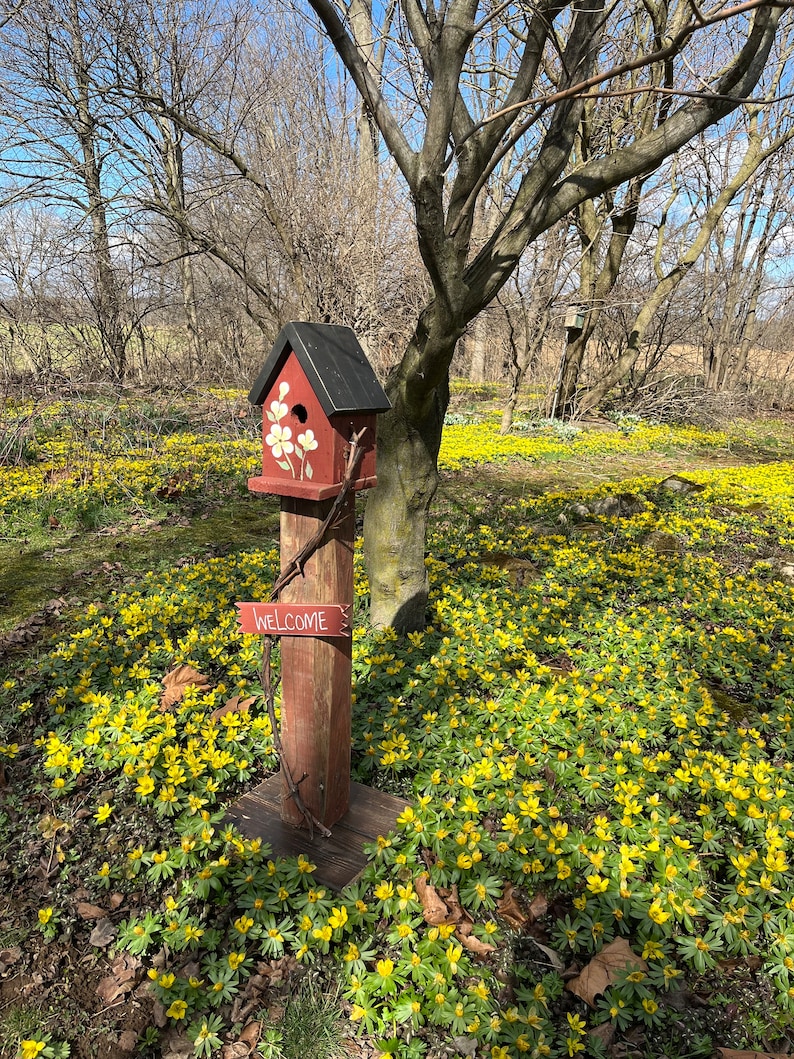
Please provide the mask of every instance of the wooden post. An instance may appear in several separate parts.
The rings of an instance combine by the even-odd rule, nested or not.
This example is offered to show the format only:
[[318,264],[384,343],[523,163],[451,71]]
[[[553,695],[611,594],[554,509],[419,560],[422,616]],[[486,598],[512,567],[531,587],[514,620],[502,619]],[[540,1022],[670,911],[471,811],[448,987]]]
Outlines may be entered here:
[[[330,828],[348,811],[350,792],[352,637],[281,636],[281,734],[283,753],[304,804],[321,823]],[[355,493],[351,490],[336,521],[305,565],[302,575],[295,577],[281,593],[281,601],[292,604],[353,604],[353,560],[355,521]],[[281,500],[280,542],[282,569],[319,530],[331,507],[334,499],[316,501],[283,496]],[[290,796],[284,779],[281,817],[284,822],[305,826],[306,821]]]
[[[242,631],[268,636],[263,672],[263,682],[282,773],[263,782],[269,796],[281,789],[279,825],[299,825],[312,831],[312,819],[323,838],[331,839],[330,828],[350,813],[350,795],[353,565],[355,490],[376,487],[376,415],[392,407],[352,330],[335,324],[289,323],[282,328],[248,396],[251,403],[262,408],[262,474],[249,479],[249,488],[255,493],[273,493],[281,497],[280,537],[282,576],[276,581],[269,601],[237,603]],[[272,636],[281,636],[281,719],[277,724],[269,664]]]

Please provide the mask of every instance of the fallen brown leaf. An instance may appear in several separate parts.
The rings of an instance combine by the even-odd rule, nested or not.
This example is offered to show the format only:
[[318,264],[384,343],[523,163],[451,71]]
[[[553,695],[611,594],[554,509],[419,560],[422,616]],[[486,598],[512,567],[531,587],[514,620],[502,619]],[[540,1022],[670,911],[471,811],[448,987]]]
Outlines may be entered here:
[[165,689],[161,697],[160,710],[166,710],[183,699],[186,689],[190,686],[194,686],[201,691],[207,690],[210,686],[209,679],[187,664],[178,666],[163,677],[162,683]]
[[182,482],[178,474],[170,477],[165,484],[154,490],[155,496],[159,499],[170,499],[182,494],[183,488]]
[[[116,957],[111,965],[111,969],[116,978],[120,981],[127,981],[135,977],[142,964],[141,958],[127,953],[124,953]],[[187,977],[190,972],[184,971]]]
[[106,918],[99,921],[92,931],[89,940],[90,945],[101,948],[105,948],[113,942],[116,936],[117,931],[110,919]]
[[121,1033],[118,1042],[118,1046],[119,1050],[125,1053],[132,1053],[135,1049],[138,1039],[138,1034],[134,1031],[130,1030],[126,1030]]
[[745,957],[730,958],[717,961],[718,970],[728,972],[741,968],[746,968],[752,970],[758,970],[762,965],[763,961],[761,957],[757,956],[743,956]]
[[107,917],[107,911],[99,906],[87,902],[81,901],[76,904],[77,915],[82,919],[101,919]]
[[527,916],[524,912],[516,897],[514,886],[510,882],[506,882],[504,888],[503,895],[497,904],[497,913],[514,929],[520,929],[527,923]]
[[97,986],[96,993],[106,1004],[111,1004],[120,997],[124,996],[128,992],[133,988],[134,983],[130,980],[120,981],[114,976],[110,976],[101,980]]
[[22,955],[22,949],[18,946],[14,946],[0,950],[0,975],[2,975],[6,970],[20,959]]
[[456,936],[465,949],[479,956],[486,956],[496,950],[496,946],[490,944],[481,940],[471,933],[465,932],[458,930]]
[[240,1034],[239,1042],[245,1043],[249,1045],[252,1050],[259,1041],[261,1034],[261,1022],[257,1021],[250,1021],[243,1029]]
[[50,814],[44,814],[39,820],[37,824],[37,828],[45,839],[51,839],[56,835],[59,830],[66,829],[68,830],[68,826],[65,822]]
[[442,898],[448,907],[449,911],[449,918],[447,922],[463,923],[471,919],[468,914],[461,904],[458,893],[457,884],[453,884],[448,893],[445,891]]
[[602,1048],[608,1048],[612,1043],[616,1034],[616,1026],[611,1022],[607,1022],[592,1028],[588,1032],[589,1037],[598,1041]]
[[587,965],[579,975],[568,982],[566,988],[582,999],[591,1007],[595,1007],[596,997],[604,993],[607,988],[615,982],[622,971],[647,970],[647,963],[639,956],[634,953],[625,939],[619,938],[604,947]]
[[256,699],[255,695],[241,700],[240,695],[235,695],[227,701],[224,705],[213,710],[209,716],[213,719],[218,719],[229,713],[233,712],[246,713],[251,705]]
[[551,966],[557,973],[562,974],[565,969],[565,964],[558,954],[552,949],[538,941],[536,938],[530,936],[530,940],[547,958]]
[[440,925],[447,922],[449,918],[449,911],[446,904],[441,898],[436,890],[428,881],[426,876],[422,875],[415,879],[414,886],[423,909],[423,918],[430,925]]
[[246,1059],[252,1053],[250,1048],[246,1043],[237,1042],[226,1045],[221,1049],[221,1059]]
[[530,922],[534,922],[546,914],[548,910],[548,902],[545,896],[541,893],[536,893],[532,899],[528,908],[528,914]]
[[170,1031],[165,1037],[162,1047],[162,1059],[193,1059],[195,1052],[193,1044],[185,1034],[177,1031]]

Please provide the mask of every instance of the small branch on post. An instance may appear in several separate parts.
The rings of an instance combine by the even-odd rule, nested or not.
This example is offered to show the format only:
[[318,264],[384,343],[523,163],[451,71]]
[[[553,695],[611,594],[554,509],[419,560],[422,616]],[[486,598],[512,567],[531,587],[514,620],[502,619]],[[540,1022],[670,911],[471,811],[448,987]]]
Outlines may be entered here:
[[286,565],[280,576],[274,585],[270,598],[271,602],[275,601],[283,590],[298,574],[302,574],[304,565],[321,543],[328,529],[333,527],[356,477],[356,471],[364,453],[361,442],[367,428],[363,429],[351,437],[345,473],[341,485],[341,490],[337,496],[326,518],[316,533]]
[[[366,427],[351,436],[344,475],[340,491],[322,524],[312,536],[285,565],[270,594],[269,601],[274,603],[283,591],[298,575],[302,575],[305,564],[322,543],[327,531],[335,526],[350,491],[356,479],[356,473],[364,453],[361,443]],[[283,751],[283,746],[275,713],[275,696],[276,684],[273,679],[271,661],[272,657],[273,637],[268,635],[264,639],[261,680],[272,732],[273,746],[279,760],[279,767],[287,787],[288,794],[304,819],[311,838],[315,829],[324,837],[330,837],[331,832],[311,811],[304,803],[300,796],[299,785],[307,776],[303,776],[296,782]]]

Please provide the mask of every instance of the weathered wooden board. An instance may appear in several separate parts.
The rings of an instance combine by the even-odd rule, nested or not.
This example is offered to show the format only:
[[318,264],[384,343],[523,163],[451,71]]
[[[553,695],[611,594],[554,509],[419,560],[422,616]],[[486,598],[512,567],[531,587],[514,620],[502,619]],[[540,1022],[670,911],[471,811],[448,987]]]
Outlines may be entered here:
[[351,781],[349,811],[334,825],[330,839],[316,833],[311,837],[306,829],[293,826],[281,820],[283,789],[280,775],[274,775],[241,798],[227,810],[226,817],[249,838],[259,837],[271,847],[275,856],[296,856],[302,853],[316,865],[315,876],[319,881],[335,890],[339,890],[355,880],[367,864],[368,859],[362,847],[394,829],[397,817],[409,804],[402,799]]
[[307,604],[293,605],[265,602],[240,602],[235,605],[239,611],[238,622],[243,632],[262,635],[279,636],[348,637],[352,635],[350,621],[351,605],[328,604],[320,605]]
[[[281,737],[284,757],[296,782],[300,782],[300,795],[305,804],[326,827],[332,827],[348,809],[350,776],[352,638],[288,637],[281,640]],[[335,525],[328,530],[319,548],[306,560],[302,575],[293,579],[280,595],[283,602],[294,607],[306,604],[352,604],[355,494],[348,494]],[[318,502],[281,497],[281,566],[285,566],[320,529],[333,504],[332,500]],[[300,826],[303,818],[291,798],[282,803],[281,811],[286,822]]]

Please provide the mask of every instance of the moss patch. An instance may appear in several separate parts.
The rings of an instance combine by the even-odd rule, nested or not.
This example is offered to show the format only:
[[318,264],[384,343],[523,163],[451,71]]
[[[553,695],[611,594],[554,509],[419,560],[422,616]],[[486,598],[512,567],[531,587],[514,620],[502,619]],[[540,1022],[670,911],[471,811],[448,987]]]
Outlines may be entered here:
[[27,542],[0,543],[0,565],[4,573],[0,590],[0,631],[12,628],[53,598],[64,597],[83,603],[102,596],[125,580],[136,579],[146,571],[174,565],[182,558],[227,554],[273,542],[278,538],[278,501],[274,498],[263,499],[245,496],[230,498],[211,507],[192,506],[160,519],[121,522],[98,531],[53,536],[51,544],[30,548]]

